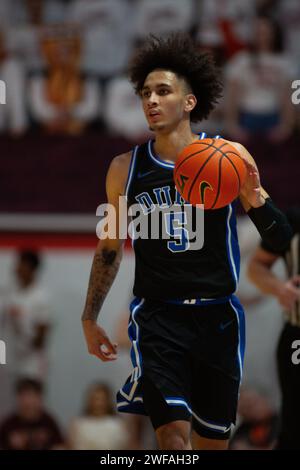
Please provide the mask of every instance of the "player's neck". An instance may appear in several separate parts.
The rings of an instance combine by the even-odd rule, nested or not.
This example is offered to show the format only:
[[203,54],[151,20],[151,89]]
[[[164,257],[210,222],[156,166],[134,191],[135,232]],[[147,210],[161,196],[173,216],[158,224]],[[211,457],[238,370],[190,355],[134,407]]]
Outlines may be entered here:
[[185,146],[189,145],[189,144],[198,139],[198,135],[193,133],[189,125],[182,129],[176,129],[169,133],[163,133],[157,132],[155,135],[154,149],[156,154],[163,160],[168,161],[175,162],[179,154]]

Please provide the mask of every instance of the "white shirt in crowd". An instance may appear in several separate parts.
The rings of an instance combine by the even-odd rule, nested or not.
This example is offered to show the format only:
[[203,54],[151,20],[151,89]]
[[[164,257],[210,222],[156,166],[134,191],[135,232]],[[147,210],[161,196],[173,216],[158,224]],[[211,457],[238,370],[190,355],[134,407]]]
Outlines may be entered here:
[[83,41],[82,62],[82,67],[85,72],[90,73],[94,73],[103,77],[107,77],[124,70],[126,68],[132,47],[132,43],[131,39],[132,35],[130,17],[130,3],[126,0],[73,0],[70,4],[65,21],[76,24],[81,28]]
[[203,45],[208,45],[217,47],[224,45],[224,36],[219,24],[221,19],[225,19],[231,22],[235,36],[242,42],[248,43],[252,38],[253,33],[252,24],[255,13],[255,0],[239,1],[241,0],[201,0],[200,9],[198,15],[199,29],[197,35],[197,40]]
[[123,420],[116,416],[106,416],[101,418],[95,417],[82,417],[74,419],[71,425],[70,434],[70,439],[72,450],[119,450],[126,449],[128,444],[128,430]]
[[13,58],[9,58],[3,60],[0,64],[0,79],[4,81],[6,93],[6,104],[0,104],[0,132],[6,131],[17,132],[22,132],[26,130],[27,124],[27,117],[25,103],[25,77],[24,68],[21,62]]
[[141,0],[136,3],[136,10],[135,33],[138,38],[143,38],[149,34],[162,35],[168,34],[177,30],[188,31],[191,27],[193,23],[194,13],[194,4],[193,0],[150,0]]
[[248,52],[241,52],[228,62],[226,69],[226,76],[227,80],[233,80],[237,83],[239,96],[239,106],[242,111],[253,113],[269,113],[278,112],[281,107],[282,97],[294,74],[294,67],[290,60],[282,54],[268,53],[261,53],[253,55]]
[[283,29],[285,38],[285,47],[292,60],[293,60],[297,68],[297,70],[294,79],[299,78],[300,66],[300,4],[299,0],[283,0],[278,2],[277,15],[277,19],[281,25]]
[[15,377],[28,376],[41,380],[45,380],[48,370],[47,347],[37,349],[33,347],[32,342],[35,336],[37,324],[51,326],[51,310],[50,306],[49,295],[46,289],[38,283],[35,283],[25,289],[21,289],[17,287],[13,288],[6,296],[4,303],[4,317],[2,321],[7,345],[7,367],[11,369]]

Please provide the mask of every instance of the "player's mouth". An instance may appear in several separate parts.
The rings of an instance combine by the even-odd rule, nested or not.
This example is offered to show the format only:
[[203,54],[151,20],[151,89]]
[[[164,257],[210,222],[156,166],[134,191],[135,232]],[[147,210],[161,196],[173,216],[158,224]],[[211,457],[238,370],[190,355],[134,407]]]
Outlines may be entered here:
[[153,111],[149,111],[148,114],[148,118],[151,120],[157,120],[155,119],[159,118],[160,114],[161,113],[155,110],[151,110]]

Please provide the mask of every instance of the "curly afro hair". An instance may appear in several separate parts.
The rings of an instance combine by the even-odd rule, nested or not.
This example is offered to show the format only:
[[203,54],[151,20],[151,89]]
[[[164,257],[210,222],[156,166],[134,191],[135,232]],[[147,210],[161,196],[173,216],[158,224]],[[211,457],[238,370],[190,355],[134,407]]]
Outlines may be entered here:
[[197,122],[207,118],[209,114],[214,108],[222,94],[222,84],[220,78],[220,73],[215,64],[212,55],[208,53],[199,53],[190,36],[184,33],[175,33],[166,38],[157,37],[150,35],[138,51],[129,68],[129,78],[134,87],[136,94],[140,95],[145,81],[148,74],[156,69],[162,69],[171,71],[181,78],[185,79],[197,99],[197,103],[190,116],[191,122]]

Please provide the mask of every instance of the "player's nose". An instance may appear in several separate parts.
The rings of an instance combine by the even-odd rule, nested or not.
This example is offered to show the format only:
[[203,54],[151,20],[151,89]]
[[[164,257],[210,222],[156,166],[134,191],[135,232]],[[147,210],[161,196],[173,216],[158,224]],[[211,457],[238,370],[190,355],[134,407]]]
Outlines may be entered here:
[[148,108],[154,107],[152,106],[155,105],[156,105],[158,101],[158,97],[156,93],[154,92],[152,92],[149,97],[148,100]]

